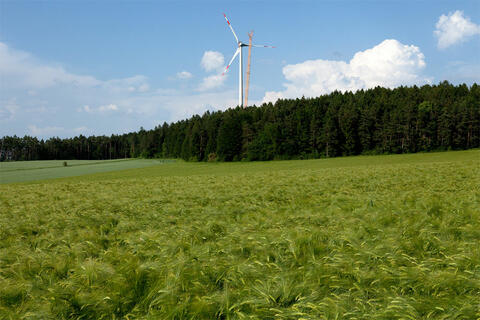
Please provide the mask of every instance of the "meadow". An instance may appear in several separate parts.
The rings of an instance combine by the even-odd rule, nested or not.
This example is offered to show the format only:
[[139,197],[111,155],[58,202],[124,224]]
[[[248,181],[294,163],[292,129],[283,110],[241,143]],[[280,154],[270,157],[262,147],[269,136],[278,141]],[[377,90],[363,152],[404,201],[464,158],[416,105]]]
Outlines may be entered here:
[[480,150],[453,152],[380,156],[365,156],[316,160],[232,163],[166,163],[140,168],[63,178],[0,184],[0,319],[480,319]]
[[[6,183],[30,181],[65,177],[78,176],[88,174],[103,172],[124,170],[125,169],[140,168],[160,164],[162,160],[146,159],[122,159],[118,160],[69,160],[63,161],[59,160],[43,161],[24,161],[0,162],[0,183]],[[68,166],[63,166],[65,161]]]

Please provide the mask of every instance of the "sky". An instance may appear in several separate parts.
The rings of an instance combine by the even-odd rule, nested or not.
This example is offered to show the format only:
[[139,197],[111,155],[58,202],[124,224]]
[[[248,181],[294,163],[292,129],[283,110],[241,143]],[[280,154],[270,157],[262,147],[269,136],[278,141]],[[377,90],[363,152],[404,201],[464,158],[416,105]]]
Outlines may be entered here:
[[[223,71],[235,52],[237,43],[224,18],[226,14],[240,40],[248,42],[248,32],[254,30],[253,44],[272,45],[276,48],[253,48],[249,97],[249,105],[273,102],[280,98],[314,97],[334,91],[354,91],[378,86],[395,87],[402,85],[436,84],[445,80],[455,84],[480,82],[480,1],[289,1],[279,0],[247,1],[45,1],[0,0],[0,135],[35,136],[39,138],[120,134],[185,119],[195,114],[235,107],[238,103],[238,56],[223,77]],[[244,50],[244,68],[246,68],[248,49]]]

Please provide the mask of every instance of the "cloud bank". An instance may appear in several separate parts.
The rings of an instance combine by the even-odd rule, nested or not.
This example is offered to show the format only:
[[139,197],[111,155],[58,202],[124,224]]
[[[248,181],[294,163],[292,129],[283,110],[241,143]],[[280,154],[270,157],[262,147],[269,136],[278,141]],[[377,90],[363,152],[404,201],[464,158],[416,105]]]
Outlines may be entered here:
[[443,49],[465,41],[474,36],[480,34],[480,26],[470,21],[469,17],[465,17],[462,11],[458,10],[454,12],[447,15],[441,15],[436,25],[436,30],[433,32],[438,39],[438,48]]
[[35,58],[28,53],[12,49],[0,41],[0,72],[5,79],[9,79],[8,86],[16,85],[20,87],[26,86],[32,89],[39,89],[46,88],[61,84],[69,84],[73,85],[93,87],[101,84],[101,82],[93,77],[72,74],[65,71],[63,67],[45,65],[38,63]]
[[286,65],[283,69],[283,74],[288,82],[284,84],[285,90],[266,92],[263,101],[268,102],[275,101],[280,98],[313,97],[328,93],[335,90],[346,91],[353,91],[370,88],[377,86],[391,87],[429,82],[429,79],[420,74],[426,65],[424,56],[418,47],[411,45],[405,45],[394,39],[388,39],[368,50],[357,52],[349,62],[334,60],[309,60],[298,64]]

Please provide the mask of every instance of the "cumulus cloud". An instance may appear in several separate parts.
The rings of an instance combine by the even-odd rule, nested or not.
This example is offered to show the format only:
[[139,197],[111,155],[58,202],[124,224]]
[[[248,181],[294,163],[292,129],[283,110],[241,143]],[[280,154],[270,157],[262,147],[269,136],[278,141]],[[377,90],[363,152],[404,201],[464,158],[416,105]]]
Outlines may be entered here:
[[199,91],[205,91],[214,89],[219,87],[222,86],[226,79],[226,75],[210,75],[212,76],[205,77],[200,84],[197,89]]
[[[203,56],[201,61],[201,65],[204,70],[208,72],[215,71],[213,72],[219,73],[223,70],[224,66],[224,56],[220,52],[212,51],[206,51]],[[221,87],[226,79],[226,75],[215,74],[203,78],[201,83],[197,86],[197,91],[206,91]]]
[[176,76],[178,79],[182,79],[183,80],[192,78],[193,76],[190,72],[186,71],[183,71],[178,73],[177,72]]
[[286,90],[275,92],[266,92],[263,102],[275,101],[280,98],[291,98],[303,96],[312,97],[338,90],[343,91],[353,91],[377,86],[392,87],[426,82],[430,80],[420,75],[425,66],[425,57],[418,47],[411,45],[405,45],[394,39],[387,39],[373,48],[358,52],[354,56],[349,62],[323,59],[311,60],[292,65],[286,65],[283,69],[283,74],[288,82],[284,84]]
[[480,26],[470,21],[470,18],[464,16],[464,12],[458,10],[454,12],[447,15],[441,15],[436,25],[436,29],[434,33],[438,40],[437,44],[440,49],[444,49],[448,47],[465,41],[472,36],[480,34]]
[[221,71],[224,65],[224,57],[222,53],[215,51],[205,51],[203,56],[201,60],[201,65],[204,70],[208,72],[215,71]]

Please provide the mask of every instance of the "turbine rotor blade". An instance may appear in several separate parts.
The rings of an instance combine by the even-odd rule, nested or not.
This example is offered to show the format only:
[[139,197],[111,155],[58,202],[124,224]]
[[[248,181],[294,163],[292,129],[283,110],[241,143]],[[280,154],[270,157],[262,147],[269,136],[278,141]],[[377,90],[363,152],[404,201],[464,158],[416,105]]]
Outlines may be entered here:
[[253,47],[257,47],[270,48],[277,48],[275,46],[263,45],[256,45],[252,44]]
[[236,57],[239,53],[241,49],[242,48],[238,48],[230,61],[226,68],[222,74],[222,76],[227,72],[230,66]]
[[232,32],[235,38],[237,43],[239,42],[238,38],[233,28],[226,15],[225,14],[224,12],[223,14],[224,16],[226,21]]

